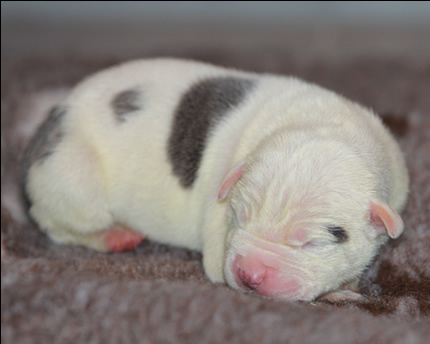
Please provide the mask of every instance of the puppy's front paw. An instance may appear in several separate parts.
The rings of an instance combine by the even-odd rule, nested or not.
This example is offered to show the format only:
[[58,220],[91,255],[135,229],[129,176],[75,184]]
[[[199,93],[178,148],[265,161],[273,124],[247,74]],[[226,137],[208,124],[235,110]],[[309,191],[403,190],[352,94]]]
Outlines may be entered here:
[[332,302],[343,301],[362,301],[366,300],[366,297],[359,293],[359,292],[351,290],[347,290],[343,289],[345,290],[338,290],[327,293],[319,297],[318,300],[323,300]]
[[208,254],[203,254],[203,264],[206,275],[209,280],[214,283],[223,283],[225,282],[224,278],[223,269],[223,262],[222,257],[217,259],[213,258],[215,257]]

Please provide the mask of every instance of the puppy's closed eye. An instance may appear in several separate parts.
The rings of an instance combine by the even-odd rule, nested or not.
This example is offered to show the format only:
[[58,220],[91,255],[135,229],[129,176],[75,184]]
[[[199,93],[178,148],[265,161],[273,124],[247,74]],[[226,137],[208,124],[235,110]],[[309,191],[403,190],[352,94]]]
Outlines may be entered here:
[[331,234],[332,234],[335,239],[335,242],[338,243],[343,243],[347,241],[348,241],[348,233],[342,227],[338,226],[327,226],[327,231]]

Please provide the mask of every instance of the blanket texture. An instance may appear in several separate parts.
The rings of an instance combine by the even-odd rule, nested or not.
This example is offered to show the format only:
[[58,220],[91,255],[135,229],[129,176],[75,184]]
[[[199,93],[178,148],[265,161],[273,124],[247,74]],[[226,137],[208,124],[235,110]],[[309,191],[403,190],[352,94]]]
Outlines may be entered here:
[[[2,57],[1,94],[1,325],[1,343],[322,343],[427,343],[430,336],[430,82],[430,63],[385,56],[351,56],[336,59],[300,58],[285,49],[268,53],[258,49],[242,51],[238,48],[222,51],[173,50],[147,51],[125,57],[111,56],[99,57],[80,55],[72,57]],[[158,55],[184,57],[259,72],[271,72],[295,75],[334,90],[373,109],[381,115],[395,135],[406,156],[411,179],[411,189],[407,207],[403,215],[406,230],[399,240],[392,241],[381,251],[362,278],[359,288],[367,299],[359,302],[279,302],[231,290],[228,286],[212,284],[205,279],[200,253],[147,241],[143,242],[135,251],[111,254],[99,253],[80,247],[56,245],[39,230],[36,225],[20,217],[15,207],[19,160],[28,137],[25,123],[31,120],[31,98],[43,91],[53,91],[71,87],[88,74],[129,58],[138,58]]]

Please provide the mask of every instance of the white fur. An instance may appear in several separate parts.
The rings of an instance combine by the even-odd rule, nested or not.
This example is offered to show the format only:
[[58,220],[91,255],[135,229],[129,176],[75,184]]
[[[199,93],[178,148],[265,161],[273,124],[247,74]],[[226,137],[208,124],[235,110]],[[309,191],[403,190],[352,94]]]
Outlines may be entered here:
[[[64,103],[71,109],[64,119],[65,135],[56,153],[40,164],[35,164],[29,171],[28,191],[33,202],[31,213],[43,229],[56,241],[83,244],[102,250],[91,238],[98,233],[118,224],[131,228],[156,241],[202,250],[206,274],[214,282],[226,282],[235,288],[240,288],[230,267],[237,255],[245,255],[254,250],[260,254],[266,244],[278,254],[279,264],[297,272],[303,288],[295,295],[270,295],[278,298],[310,300],[358,278],[387,236],[381,236],[372,228],[369,218],[369,201],[378,200],[389,205],[399,213],[405,205],[408,188],[408,176],[402,155],[396,143],[372,112],[329,91],[294,78],[264,74],[257,75],[195,62],[170,59],[156,59],[130,62],[98,73],[79,84]],[[194,83],[204,77],[242,76],[257,80],[256,87],[246,96],[246,101],[229,113],[212,134],[206,146],[197,179],[191,189],[184,189],[174,175],[167,157],[167,146],[173,115],[182,95]],[[116,123],[109,103],[116,93],[140,86],[144,95],[143,110],[120,125]],[[218,201],[217,196],[224,178],[232,166],[245,162],[243,174],[224,201]],[[350,240],[343,244],[330,244],[330,236],[320,227],[332,223],[349,229]],[[305,226],[308,242],[296,242],[291,233]],[[286,262],[282,257],[283,252],[291,258]]]

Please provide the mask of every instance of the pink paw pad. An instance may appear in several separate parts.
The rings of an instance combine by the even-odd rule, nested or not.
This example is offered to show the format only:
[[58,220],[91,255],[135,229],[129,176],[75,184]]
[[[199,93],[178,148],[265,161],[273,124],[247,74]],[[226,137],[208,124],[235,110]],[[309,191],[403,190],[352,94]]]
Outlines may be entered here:
[[144,239],[144,238],[141,234],[128,229],[117,227],[115,228],[110,230],[103,235],[103,240],[109,250],[113,252],[122,252],[122,251],[135,249]]

